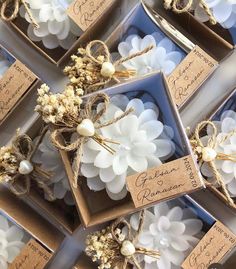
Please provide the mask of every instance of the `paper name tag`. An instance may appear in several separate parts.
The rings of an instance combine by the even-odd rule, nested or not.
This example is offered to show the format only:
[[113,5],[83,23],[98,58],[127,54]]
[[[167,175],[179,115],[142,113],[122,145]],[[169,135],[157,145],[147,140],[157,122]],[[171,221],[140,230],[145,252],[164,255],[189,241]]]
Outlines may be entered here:
[[164,199],[173,197],[177,194],[187,193],[193,190],[201,188],[203,184],[199,176],[195,165],[191,155],[169,162],[158,167],[153,168],[141,173],[130,176],[126,179],[131,196],[136,208],[142,207],[156,202]]
[[67,11],[68,14],[71,19],[84,31],[85,31],[99,18],[112,3],[115,0],[75,0],[69,7]]
[[220,222],[216,222],[212,228],[208,232],[198,244],[187,258],[182,265],[182,269],[206,269],[212,264],[220,262],[223,258],[236,244],[236,236],[226,227]]
[[44,269],[46,265],[50,259],[52,255],[38,243],[33,239],[31,239],[16,258],[9,266],[8,269]]
[[0,121],[4,119],[5,117],[11,110],[16,104],[19,100],[26,92],[33,83],[37,78],[33,73],[20,62],[16,60],[9,69],[8,69],[0,80]]
[[207,78],[216,68],[218,64],[216,61],[200,48],[196,45],[195,47],[176,68],[172,73],[168,76],[167,81],[172,97],[177,106],[181,107],[195,92],[202,84]]

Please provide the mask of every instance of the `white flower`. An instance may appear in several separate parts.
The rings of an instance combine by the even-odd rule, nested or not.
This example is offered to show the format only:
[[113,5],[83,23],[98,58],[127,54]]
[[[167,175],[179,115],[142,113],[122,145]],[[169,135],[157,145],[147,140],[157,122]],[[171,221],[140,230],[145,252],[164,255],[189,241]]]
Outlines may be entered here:
[[[143,103],[141,99],[134,98],[130,101],[125,95],[120,94],[112,97],[105,117],[100,121],[102,122],[113,119],[128,109],[133,107],[135,111],[112,125],[100,129],[102,136],[115,141],[120,145],[113,144],[109,144],[116,152],[112,154],[98,144],[93,139],[89,139],[83,148],[83,155],[81,161],[81,174],[87,178],[87,184],[91,190],[98,191],[105,189],[111,199],[118,200],[122,199],[127,195],[126,182],[125,180],[127,176],[135,173],[142,172],[151,167],[158,166],[175,153],[175,145],[171,140],[174,134],[172,128],[164,125],[158,119],[159,111],[156,105],[151,102],[147,102]],[[104,105],[101,103],[99,109]]]
[[33,161],[37,163],[41,164],[41,167],[52,174],[49,184],[53,186],[53,190],[54,196],[58,199],[64,199],[65,203],[69,205],[74,205],[74,202],[71,194],[67,176],[65,172],[64,166],[61,159],[60,155],[58,151],[52,144],[50,140],[50,136],[49,132],[47,132],[35,155],[34,156]]
[[27,30],[28,37],[34,42],[38,42],[42,41],[44,46],[49,49],[54,49],[60,46],[66,50],[70,48],[76,40],[78,36],[80,36],[82,32],[80,28],[69,18],[66,12],[68,6],[73,0],[36,0],[27,0],[26,2],[28,3],[33,16],[36,21],[39,25],[38,29],[33,28],[31,21],[23,6],[21,7],[20,12],[21,16],[23,17],[30,23]]
[[[227,160],[215,160],[215,162],[217,169],[222,176],[227,188],[230,193],[231,197],[236,197],[236,162],[231,161]],[[217,141],[220,142],[223,137],[236,128],[236,112],[228,110],[223,113],[221,117],[221,121],[217,122],[214,122],[218,129]],[[233,155],[236,155],[236,135],[233,135],[232,137],[224,142],[219,144],[215,149],[217,153],[221,153]],[[212,181],[214,177],[211,169],[206,162],[201,166],[201,171],[204,176],[208,178],[208,180]],[[205,145],[209,138],[209,136],[212,132],[212,129],[209,127],[207,130],[208,135],[201,139]]]
[[24,237],[24,232],[19,228],[15,225],[9,224],[8,220],[4,217],[5,216],[0,215],[0,268],[3,269],[7,269],[9,264],[13,262],[16,257],[20,252],[23,247],[24,247],[25,243],[22,241]]
[[[182,208],[179,206],[169,206],[167,202],[164,202],[146,210],[143,229],[138,238],[138,246],[148,248],[146,249],[155,250],[160,252],[160,259],[158,260],[149,256],[145,256],[144,258],[145,269],[170,269],[179,268],[186,257],[197,244],[199,240],[196,236],[199,236],[202,229],[203,224],[201,220],[197,219],[193,211],[187,208]],[[138,230],[139,214],[137,213],[132,215],[130,220],[131,226],[134,230]],[[140,260],[143,259],[140,255]]]
[[0,49],[0,79],[1,79],[6,71],[7,71],[11,64],[9,60],[7,58],[3,50]]
[[[206,3],[212,12],[213,15],[217,22],[221,24],[224,28],[228,29],[234,27],[236,23],[236,1],[234,0],[205,0]],[[194,12],[194,16],[199,20],[202,22],[205,22],[209,20],[209,17],[201,6],[197,4],[195,9]]]
[[155,33],[151,35],[147,35],[143,38],[137,35],[132,35],[128,36],[124,42],[122,42],[118,45],[118,49],[119,53],[122,57],[126,57],[133,54],[143,50],[151,45],[155,46],[151,51],[138,57],[136,57],[131,60],[124,62],[123,64],[126,69],[136,70],[137,75],[143,75],[152,72],[162,70],[166,75],[170,74],[181,61],[183,57],[180,51],[174,43],[170,39],[159,33]]

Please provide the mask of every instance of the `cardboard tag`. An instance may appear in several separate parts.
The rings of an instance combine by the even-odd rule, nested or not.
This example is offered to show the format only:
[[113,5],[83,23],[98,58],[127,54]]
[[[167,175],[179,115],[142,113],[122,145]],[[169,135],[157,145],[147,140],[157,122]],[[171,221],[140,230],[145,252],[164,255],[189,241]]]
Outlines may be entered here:
[[25,93],[37,78],[30,70],[23,65],[20,61],[16,60],[9,69],[8,69],[0,80],[0,121],[4,119],[5,117],[11,110],[19,100]]
[[15,259],[8,267],[8,269],[44,269],[46,264],[47,264],[53,254],[50,253],[38,243],[33,239],[31,239],[16,258]]
[[68,7],[67,12],[68,16],[84,31],[85,31],[97,20],[112,3],[115,0],[76,0]]
[[161,165],[161,166],[150,169],[142,173],[137,174],[127,177],[128,188],[131,194],[134,203],[136,208],[142,207],[156,202],[164,199],[173,197],[177,194],[184,194],[197,189],[201,188],[203,184],[199,176],[195,165],[191,155],[189,155],[182,158]]
[[217,221],[214,225],[203,238],[198,244],[187,258],[182,265],[182,269],[206,269],[212,264],[220,262],[224,257],[236,244],[236,236],[226,227],[221,223]]
[[168,76],[167,81],[172,97],[177,106],[181,107],[194,93],[203,83],[208,77],[216,68],[218,64],[217,62],[199,47],[195,45],[195,47],[176,68],[172,73]]

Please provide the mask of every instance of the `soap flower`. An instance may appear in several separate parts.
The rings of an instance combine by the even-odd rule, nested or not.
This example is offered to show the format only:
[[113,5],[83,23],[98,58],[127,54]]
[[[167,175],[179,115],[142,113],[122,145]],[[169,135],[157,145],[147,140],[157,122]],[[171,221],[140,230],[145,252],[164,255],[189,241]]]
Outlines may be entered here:
[[[229,155],[236,155],[236,133],[228,139],[222,143],[218,143],[222,140],[222,138],[232,131],[236,129],[236,112],[230,110],[226,110],[221,116],[220,121],[215,121],[214,123],[218,129],[217,142],[218,140],[217,146],[214,150],[218,153],[223,153]],[[218,171],[222,177],[223,180],[229,192],[231,197],[236,197],[236,162],[228,160],[219,160],[215,159],[214,162]],[[209,182],[214,183],[215,178],[212,170],[209,166],[208,163],[204,162],[201,168],[202,174],[207,178]],[[212,128],[209,126],[207,129],[207,135],[201,138],[201,139],[205,146],[210,136],[212,133]]]
[[[199,237],[201,237],[203,224],[201,220],[197,218],[194,212],[188,208],[185,208],[181,205],[176,205],[166,202],[162,202],[147,210],[146,211],[144,219],[144,226],[138,238],[137,246],[159,251],[160,255],[160,259],[157,260],[149,256],[144,256],[140,255],[139,259],[144,262],[144,269],[173,269],[180,268],[183,261],[190,253],[199,241]],[[138,213],[131,215],[130,223],[133,230],[137,231],[139,222],[139,214]]]
[[[81,174],[87,178],[87,185],[91,190],[98,191],[105,189],[110,198],[114,200],[122,200],[127,194],[126,181],[126,177],[135,173],[143,172],[149,168],[158,166],[174,154],[175,150],[175,146],[172,141],[174,133],[171,127],[163,125],[158,119],[159,115],[159,109],[153,102],[144,102],[140,99],[136,98],[129,100],[124,94],[119,94],[112,97],[105,116],[102,119],[100,123],[105,122],[117,117],[130,108],[134,108],[134,111],[114,124],[100,129],[101,135],[118,143],[111,146],[115,151],[113,155],[92,139],[90,139],[84,144],[83,153],[81,160]],[[100,104],[97,111],[104,105]]]
[[[205,0],[206,4],[210,9],[212,13],[212,14],[218,23],[223,27],[227,29],[229,29],[235,26],[236,22],[236,1],[234,0],[214,0],[216,1],[209,0]],[[209,17],[201,5],[196,4],[198,5],[194,8],[194,16],[199,20],[202,22],[207,22],[209,19]]]
[[143,38],[136,34],[128,36],[125,40],[118,45],[118,51],[121,57],[127,57],[140,51],[152,45],[154,48],[147,53],[140,56],[136,57],[131,60],[124,62],[123,65],[126,69],[135,70],[138,76],[147,74],[148,73],[156,71],[163,71],[167,76],[171,73],[181,61],[183,57],[182,53],[178,50],[176,45],[168,38],[164,36],[165,35],[157,32],[151,35],[147,35]]
[[4,216],[0,215],[0,268],[3,269],[7,269],[8,267],[14,260],[19,254],[21,250],[25,245],[23,241],[25,236],[23,231],[15,225],[14,224],[10,224],[9,222]]
[[35,29],[31,23],[31,20],[28,14],[22,5],[20,12],[21,16],[26,19],[29,23],[28,27],[27,32],[28,37],[34,42],[38,42],[42,41],[44,46],[49,49],[54,49],[58,47],[61,47],[67,50],[72,46],[78,37],[82,34],[82,30],[71,20],[67,14],[67,7],[74,1],[70,0],[26,0],[30,7],[30,9],[35,20],[40,27]]
[[[50,177],[49,186],[52,186],[52,190],[55,198],[58,199],[63,199],[67,205],[74,205],[74,200],[73,200],[69,185],[67,176],[62,162],[61,157],[58,151],[52,144],[50,139],[50,135],[49,130],[45,135],[38,149],[33,158],[34,162],[41,165],[41,168],[47,171],[53,175]],[[36,138],[35,140],[37,140],[37,136]]]

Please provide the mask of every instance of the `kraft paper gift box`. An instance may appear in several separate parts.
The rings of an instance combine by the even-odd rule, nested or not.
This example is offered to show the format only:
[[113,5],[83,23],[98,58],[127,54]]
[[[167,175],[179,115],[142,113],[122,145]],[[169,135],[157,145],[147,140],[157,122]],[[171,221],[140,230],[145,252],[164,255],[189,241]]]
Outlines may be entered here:
[[224,29],[220,24],[212,25],[208,22],[207,23],[203,23],[199,21],[189,12],[177,14],[171,10],[167,10],[164,8],[163,1],[156,1],[151,3],[147,0],[143,1],[152,9],[172,23],[175,27],[193,42],[198,45],[202,47],[207,53],[220,62],[227,57],[232,54],[235,46],[236,39],[236,35],[235,28],[228,29]]
[[[24,237],[22,238],[22,242],[25,244],[21,249],[19,253],[7,268],[12,269],[20,268],[25,269],[36,268],[40,269],[44,269],[50,260],[54,252],[57,251],[61,244],[64,239],[64,235],[57,229],[44,219],[21,200],[11,193],[4,187],[1,187],[0,192],[0,216],[4,216],[4,218],[8,219],[8,227],[1,222],[1,231],[8,229],[8,234],[13,228],[14,230],[18,229],[11,226],[16,226],[24,232]],[[13,233],[11,240],[14,241],[21,240],[19,237],[19,231],[15,238]],[[3,256],[1,256],[0,260],[2,263]],[[9,248],[12,243],[13,242],[9,242]]]
[[[74,0],[67,8],[67,14],[75,23],[81,31],[81,35],[80,35],[71,47],[72,48],[76,43],[78,47],[80,43],[89,36],[93,36],[95,38],[99,33],[104,25],[106,25],[106,21],[112,11],[119,6],[119,1],[113,0],[100,0],[96,1],[90,0],[85,1],[83,0]],[[13,30],[31,46],[47,59],[56,65],[60,65],[63,61],[70,49],[66,50],[61,47],[58,47],[54,49],[49,49],[44,46],[42,41],[37,42],[33,42],[27,35],[27,31],[29,24],[19,13],[17,18],[7,23]],[[63,5],[68,5],[68,1],[61,1]]]
[[0,125],[3,123],[16,107],[23,99],[29,93],[37,88],[41,83],[38,77],[31,71],[22,63],[1,45],[0,46]]
[[[82,177],[79,178],[78,187],[74,187],[74,176],[72,167],[73,155],[69,154],[65,151],[60,151],[67,173],[72,192],[83,223],[86,227],[96,225],[133,212],[152,203],[174,198],[204,187],[192,155],[192,152],[182,125],[175,105],[174,105],[169,93],[166,81],[162,73],[158,73],[147,76],[142,79],[133,80],[128,83],[117,85],[102,91],[110,96],[122,93],[126,95],[131,99],[137,97],[145,99],[149,98],[159,107],[161,115],[161,121],[173,128],[174,132],[174,142],[176,146],[176,151],[174,157],[166,163],[159,166],[159,167],[147,170],[147,177],[155,179],[155,175],[159,174],[163,180],[163,184],[161,187],[153,182],[145,183],[144,188],[149,188],[157,193],[151,202],[146,199],[137,199],[137,194],[142,191],[142,186],[136,187],[135,183],[141,174],[135,174],[126,178],[126,181],[131,194],[124,199],[119,201],[114,201],[109,198],[105,190],[96,192],[90,190],[87,186],[86,179]],[[169,175],[165,176],[165,171],[171,171]],[[174,172],[176,167],[177,173]]]
[[87,254],[82,254],[78,259],[77,263],[76,264],[73,268],[74,269],[95,269],[97,268],[96,264],[93,263],[90,258],[85,255]]
[[[72,234],[76,228],[80,227],[80,222],[78,216],[75,206],[66,204],[63,199],[57,199],[54,201],[47,201],[42,190],[35,184],[31,183],[31,187],[29,193],[21,197],[23,201],[31,207],[55,226],[61,231],[66,234]],[[33,139],[39,136],[40,132],[43,128],[43,124],[41,120],[37,119],[29,128],[26,133]],[[53,171],[48,171],[53,176]],[[53,185],[50,186],[53,188]]]

